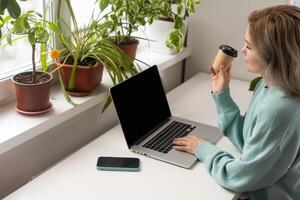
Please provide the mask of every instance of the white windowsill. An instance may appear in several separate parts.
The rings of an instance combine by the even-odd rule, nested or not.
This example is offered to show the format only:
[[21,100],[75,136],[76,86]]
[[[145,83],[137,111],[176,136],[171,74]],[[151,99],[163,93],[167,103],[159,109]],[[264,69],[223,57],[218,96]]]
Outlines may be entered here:
[[[87,97],[82,97],[72,98],[76,103],[81,104],[76,107],[73,107],[67,103],[58,84],[54,85],[51,89],[51,98],[50,100],[53,105],[53,109],[49,112],[45,114],[37,116],[25,116],[16,112],[14,108],[15,106],[15,101],[0,107],[0,154],[2,154],[25,142],[50,129],[89,109],[96,105],[105,101],[108,95],[108,90],[113,84],[106,73],[104,73],[101,85]],[[172,55],[157,53],[150,50],[147,45],[140,45],[137,55],[137,58],[150,65],[157,64],[160,71],[161,71],[187,58],[191,55],[191,49],[186,48],[180,53],[176,55]],[[102,107],[99,107],[99,112],[101,112]]]

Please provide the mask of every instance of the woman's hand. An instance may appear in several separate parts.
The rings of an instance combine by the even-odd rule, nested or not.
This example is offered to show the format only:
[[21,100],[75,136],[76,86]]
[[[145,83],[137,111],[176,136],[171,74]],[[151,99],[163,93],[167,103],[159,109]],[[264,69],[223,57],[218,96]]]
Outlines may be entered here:
[[183,137],[179,138],[175,138],[173,141],[173,148],[176,150],[188,152],[188,153],[195,154],[197,149],[198,145],[202,144],[204,141],[201,137],[194,135],[190,135]]
[[229,85],[231,77],[231,65],[229,66],[227,70],[226,71],[224,65],[221,65],[220,67],[220,71],[218,72],[216,72],[212,66],[210,69],[212,80],[212,92],[214,93],[218,93],[223,91],[229,87]]

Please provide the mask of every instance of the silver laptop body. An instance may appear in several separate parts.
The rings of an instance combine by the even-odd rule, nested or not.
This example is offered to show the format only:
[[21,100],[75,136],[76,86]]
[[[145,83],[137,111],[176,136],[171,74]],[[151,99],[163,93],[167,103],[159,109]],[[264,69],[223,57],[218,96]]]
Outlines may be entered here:
[[[179,166],[186,168],[190,168],[194,164],[197,159],[194,155],[172,149],[170,144],[173,140],[173,136],[177,134],[197,135],[214,144],[221,136],[218,128],[192,121],[172,116],[169,107],[158,71],[157,66],[153,66],[117,85],[112,87],[110,91],[126,141],[129,149],[134,152]],[[163,137],[161,139],[157,139],[158,135]]]

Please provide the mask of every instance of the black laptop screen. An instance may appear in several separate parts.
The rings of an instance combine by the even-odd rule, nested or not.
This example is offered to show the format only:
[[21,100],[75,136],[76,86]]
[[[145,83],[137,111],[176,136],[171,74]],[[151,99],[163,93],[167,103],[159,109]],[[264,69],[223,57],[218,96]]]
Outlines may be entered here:
[[171,114],[165,94],[160,77],[157,67],[154,66],[134,76],[112,88],[110,90],[113,100],[126,140],[128,146],[130,147],[137,141],[144,136],[151,130],[156,126],[164,121],[171,116]]

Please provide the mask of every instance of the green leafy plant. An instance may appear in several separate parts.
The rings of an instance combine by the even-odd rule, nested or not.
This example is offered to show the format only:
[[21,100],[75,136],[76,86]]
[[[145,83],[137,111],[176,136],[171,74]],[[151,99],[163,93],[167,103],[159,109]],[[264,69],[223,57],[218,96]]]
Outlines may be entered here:
[[[11,17],[15,19],[19,17],[21,12],[21,9],[16,0],[0,0],[0,39],[2,36],[2,30],[1,30],[4,25]],[[7,10],[8,12],[10,17],[8,19],[8,17],[4,17],[3,19],[4,11]]]
[[[96,0],[99,4],[100,10],[103,11],[106,9],[111,11],[104,17],[110,26],[110,33],[112,33],[116,36],[113,37],[115,43],[118,44],[130,43],[136,38],[132,36],[132,33],[138,30],[139,26],[143,26],[147,24],[152,24],[155,19],[161,18],[165,18],[170,19],[173,23],[173,27],[168,36],[166,43],[167,47],[171,48],[175,48],[178,53],[183,49],[184,37],[185,26],[183,20],[185,16],[184,9],[188,15],[189,14],[195,12],[197,6],[200,2],[200,0]],[[172,5],[177,5],[177,12],[172,11]]]
[[[66,6],[70,16],[72,25],[74,29],[72,30],[70,26],[60,17],[61,12],[67,12],[61,9],[62,4],[62,0],[58,0],[58,11],[56,31],[56,35],[59,39],[63,47],[60,51],[62,56],[61,57],[62,64],[72,61],[72,69],[69,81],[66,90],[71,91],[74,89],[75,83],[75,75],[78,64],[82,64],[87,63],[89,66],[89,61],[102,63],[109,75],[114,85],[119,83],[138,72],[138,70],[121,50],[108,39],[107,30],[109,28],[109,24],[103,21],[103,18],[99,16],[92,16],[88,24],[83,29],[79,29],[70,1],[71,0],[63,0]],[[103,111],[107,108],[111,101],[109,96],[104,106]],[[65,91],[65,95],[69,103],[76,105],[68,96]],[[125,70],[120,69],[121,65]]]
[[104,16],[106,22],[109,27],[109,34],[114,34],[113,41],[116,44],[130,44],[136,41],[136,39],[143,39],[132,36],[132,32],[133,33],[138,30],[139,26],[144,26],[152,23],[154,19],[158,18],[161,12],[159,8],[158,0],[153,0],[149,1],[143,0],[97,0],[101,11],[109,10],[109,13]]
[[[196,7],[200,4],[200,0],[174,0],[170,1],[168,0],[164,0],[166,1],[161,1],[162,13],[161,17],[166,18],[173,22],[173,28],[172,28],[166,41],[166,46],[169,48],[175,48],[177,52],[179,52],[183,49],[184,41],[184,37],[185,27],[184,20],[185,16],[190,14],[196,12]],[[172,5],[176,5],[177,7],[177,12],[172,11]]]
[[43,67],[43,71],[47,70],[46,62],[47,58],[44,54],[43,49],[44,51],[46,46],[49,39],[50,32],[52,28],[52,23],[45,20],[42,15],[34,11],[28,11],[18,17],[19,18],[8,20],[7,23],[7,33],[4,34],[2,39],[6,38],[8,45],[12,45],[13,42],[26,37],[31,46],[32,52],[32,83],[36,83],[36,58],[35,56],[36,52],[37,44],[40,44],[41,51],[40,58]]

